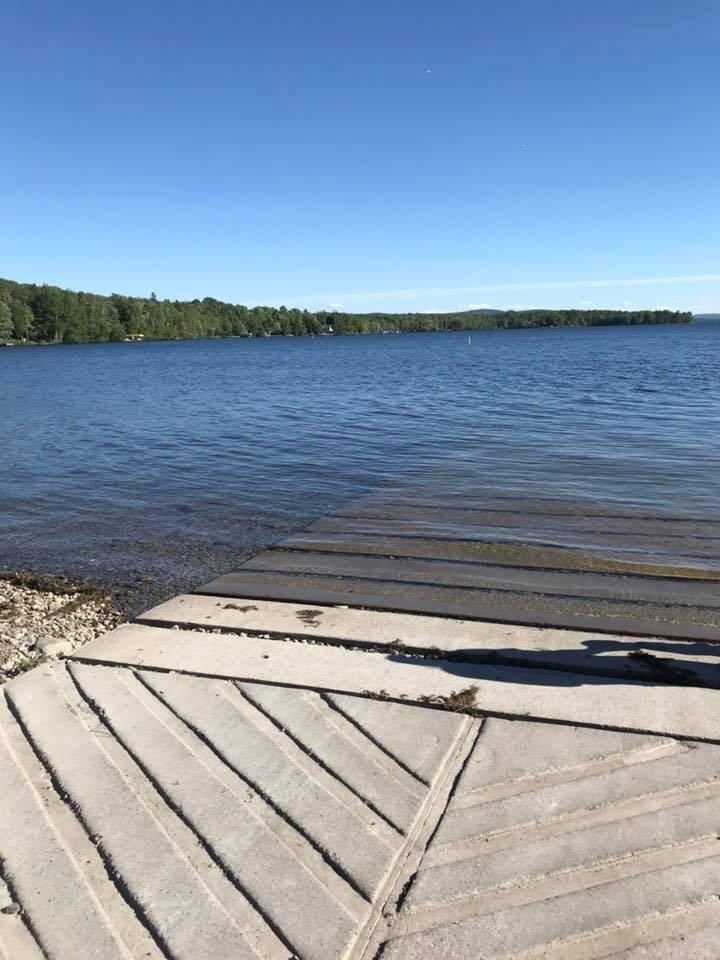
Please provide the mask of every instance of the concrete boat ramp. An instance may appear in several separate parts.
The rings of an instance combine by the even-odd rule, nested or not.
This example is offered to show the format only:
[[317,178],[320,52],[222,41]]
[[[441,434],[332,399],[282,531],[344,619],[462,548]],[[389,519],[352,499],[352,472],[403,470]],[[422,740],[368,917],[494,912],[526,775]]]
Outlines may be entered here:
[[[161,605],[60,661],[43,665],[5,685],[0,698],[0,956],[5,960],[48,958],[259,958],[263,960],[410,960],[442,958],[477,960],[718,960],[720,949],[720,651],[714,613],[698,613],[687,598],[710,612],[719,606],[712,577],[688,576],[634,583],[635,605],[602,597],[603,609],[552,607],[546,580],[512,581],[528,602],[496,607],[496,586],[432,580],[400,558],[390,579],[385,565],[357,576],[341,565],[327,573],[273,569],[262,555],[237,573]],[[559,615],[586,618],[585,628],[562,629]],[[408,605],[393,587],[408,582]],[[443,617],[431,606],[443,589]]]

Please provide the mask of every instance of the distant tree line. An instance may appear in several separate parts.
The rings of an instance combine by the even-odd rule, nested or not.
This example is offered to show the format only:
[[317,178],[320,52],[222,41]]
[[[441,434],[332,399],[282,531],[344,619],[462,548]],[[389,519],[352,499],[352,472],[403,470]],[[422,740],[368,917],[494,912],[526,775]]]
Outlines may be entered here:
[[504,311],[476,310],[445,313],[349,313],[333,311],[310,311],[284,307],[249,307],[226,303],[210,298],[189,301],[159,300],[154,293],[148,298],[129,297],[116,294],[107,296],[71,291],[48,285],[23,284],[0,279],[0,342],[51,343],[73,343],[122,341],[130,337],[142,337],[153,340],[243,336],[346,334],[588,326],[622,324],[684,323],[692,320],[692,314],[678,311],[552,310]]

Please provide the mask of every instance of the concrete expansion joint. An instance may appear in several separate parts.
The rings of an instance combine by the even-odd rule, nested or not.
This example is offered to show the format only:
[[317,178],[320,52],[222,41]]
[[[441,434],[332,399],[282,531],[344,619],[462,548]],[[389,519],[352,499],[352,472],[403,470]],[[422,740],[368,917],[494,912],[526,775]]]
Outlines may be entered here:
[[[441,820],[456,792],[458,784],[482,734],[483,726],[481,721],[478,727],[472,745],[463,759],[462,763],[456,771],[447,797],[444,805],[438,816],[433,829],[426,842],[420,860],[423,860],[429,847],[434,843]],[[403,911],[410,892],[419,875],[420,869],[420,862],[404,883],[395,904],[395,913],[391,919],[396,922],[398,917]],[[391,927],[389,926],[386,934],[390,935]]]
[[[308,636],[301,633],[292,633],[288,631],[270,631],[262,629],[222,627],[220,626],[209,628],[199,622],[176,620],[168,621],[158,620],[142,615],[133,622],[143,625],[168,628],[175,630],[182,630],[201,635],[228,635],[244,639],[272,640],[303,645],[323,647],[340,647],[344,649],[362,652],[387,652],[390,647],[394,656],[400,657],[432,659],[463,660],[462,654],[448,653],[438,646],[414,645],[399,638],[386,644],[379,644],[370,639],[364,640],[359,638],[352,640],[340,639],[330,636]],[[307,626],[320,626],[318,621],[305,621]],[[246,612],[248,607],[236,608]]]
[[434,789],[430,793],[424,807],[423,817],[416,822],[415,828],[397,862],[394,873],[389,879],[382,896],[378,897],[377,906],[364,934],[360,935],[351,955],[353,960],[374,960],[382,955],[391,931],[417,875],[422,860],[446,811],[459,779],[476,746],[481,727],[478,721],[468,718],[459,729],[454,751],[448,758]]

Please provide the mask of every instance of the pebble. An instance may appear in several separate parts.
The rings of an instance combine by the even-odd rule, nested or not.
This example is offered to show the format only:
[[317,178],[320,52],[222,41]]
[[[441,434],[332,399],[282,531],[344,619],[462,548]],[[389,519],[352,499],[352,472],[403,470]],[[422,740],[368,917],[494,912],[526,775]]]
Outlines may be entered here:
[[21,912],[21,906],[17,903],[13,902],[5,906],[0,909],[0,913],[7,915],[15,915]]
[[6,580],[0,580],[0,683],[42,659],[65,655],[116,626],[123,618],[107,601],[89,596],[85,598],[79,593],[58,594],[15,584]]

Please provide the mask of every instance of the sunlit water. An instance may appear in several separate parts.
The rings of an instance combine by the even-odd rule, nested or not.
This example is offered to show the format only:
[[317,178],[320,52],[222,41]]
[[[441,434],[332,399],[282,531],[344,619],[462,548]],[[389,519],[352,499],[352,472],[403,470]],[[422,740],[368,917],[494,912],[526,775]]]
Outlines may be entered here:
[[198,583],[350,499],[380,488],[476,498],[501,493],[633,508],[674,516],[720,517],[720,324],[495,332],[463,334],[254,339],[0,349],[2,539],[0,566],[33,567],[127,583],[145,574],[163,582],[166,593]]

